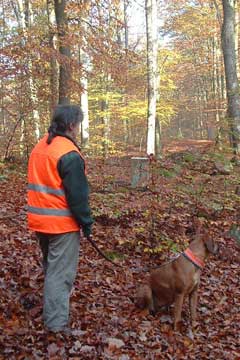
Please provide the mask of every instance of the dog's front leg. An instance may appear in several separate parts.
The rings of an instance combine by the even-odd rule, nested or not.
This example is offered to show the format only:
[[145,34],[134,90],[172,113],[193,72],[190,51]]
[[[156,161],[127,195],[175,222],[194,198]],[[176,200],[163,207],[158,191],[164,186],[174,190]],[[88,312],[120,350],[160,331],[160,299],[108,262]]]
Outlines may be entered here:
[[156,312],[153,299],[152,297],[151,300],[149,303],[148,310],[149,308],[149,313],[154,316],[155,316]]
[[194,329],[196,326],[196,322],[197,304],[198,290],[198,286],[190,293],[189,298],[190,308],[191,320],[192,328]]
[[177,330],[178,328],[178,324],[181,320],[181,318],[182,308],[184,295],[182,294],[180,294],[176,296],[174,304],[174,330]]

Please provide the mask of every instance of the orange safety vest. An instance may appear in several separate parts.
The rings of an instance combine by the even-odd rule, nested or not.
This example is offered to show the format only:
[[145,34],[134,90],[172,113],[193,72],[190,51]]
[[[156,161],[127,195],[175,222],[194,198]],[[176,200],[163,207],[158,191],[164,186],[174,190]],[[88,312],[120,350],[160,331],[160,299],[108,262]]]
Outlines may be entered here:
[[30,229],[39,232],[55,234],[70,232],[75,231],[79,231],[80,227],[74,218],[68,206],[62,181],[57,169],[58,160],[64,155],[72,151],[76,151],[83,158],[80,152],[73,142],[65,137],[56,136],[49,145],[46,141],[49,135],[46,135],[34,148],[30,156],[28,167],[28,225]]

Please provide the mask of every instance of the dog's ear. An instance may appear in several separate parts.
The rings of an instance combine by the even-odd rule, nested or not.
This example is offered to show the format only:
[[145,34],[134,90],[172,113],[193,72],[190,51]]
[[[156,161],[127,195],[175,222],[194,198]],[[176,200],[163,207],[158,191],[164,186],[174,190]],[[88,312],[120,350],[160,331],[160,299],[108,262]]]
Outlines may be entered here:
[[193,228],[195,231],[196,236],[199,236],[201,234],[203,227],[203,225],[201,221],[198,217],[194,216],[192,221],[193,227]]
[[217,254],[218,250],[218,246],[217,243],[216,243],[211,239],[209,238],[204,241],[206,242],[204,242],[206,247],[209,252],[213,254]]
[[192,227],[194,234],[191,240],[190,239],[190,243],[194,241],[201,241],[205,238],[207,234],[207,230],[203,227],[203,223],[202,222],[199,218],[195,216],[192,221]]

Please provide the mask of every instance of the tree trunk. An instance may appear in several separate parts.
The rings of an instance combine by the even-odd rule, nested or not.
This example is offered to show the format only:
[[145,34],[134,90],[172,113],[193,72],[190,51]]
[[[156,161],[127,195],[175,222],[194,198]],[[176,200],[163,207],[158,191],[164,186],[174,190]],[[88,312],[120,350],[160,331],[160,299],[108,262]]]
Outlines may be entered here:
[[[127,56],[129,45],[129,38],[128,19],[128,14],[127,12],[129,3],[128,0],[124,0],[124,40],[125,52],[126,56]],[[124,141],[127,146],[129,142],[129,140],[131,137],[130,132],[129,121],[128,116],[123,120],[124,134]],[[125,89],[124,100],[125,109],[127,109],[128,103],[128,98],[127,89]],[[128,73],[126,70],[126,85],[128,82]]]
[[81,124],[81,144],[82,146],[86,146],[88,144],[89,140],[89,120],[88,99],[88,84],[87,71],[89,70],[90,60],[88,56],[83,50],[79,48],[79,61],[82,65],[83,73],[80,80],[82,88],[81,99],[80,98],[81,104],[81,106],[84,116],[83,120]]
[[158,158],[162,157],[161,156],[162,145],[161,140],[161,123],[159,118],[157,116],[156,118],[156,129],[155,140],[156,156]]
[[107,98],[101,100],[101,110],[102,114],[101,118],[103,127],[102,138],[103,138],[102,143],[102,153],[104,157],[105,158],[106,158],[108,154],[108,150],[109,132],[109,119],[107,114],[108,104],[108,100]]
[[50,112],[52,113],[58,102],[58,66],[55,54],[55,52],[57,48],[57,37],[54,30],[56,23],[56,18],[53,3],[51,0],[48,0],[47,3],[48,22],[49,30],[49,44],[52,51],[50,63],[51,70],[50,79],[50,97],[49,102]]
[[222,0],[223,5],[224,19],[222,29],[222,44],[224,59],[225,70],[226,84],[228,105],[228,109],[227,113],[230,130],[230,136],[233,149],[235,154],[240,154],[240,103],[239,84],[237,76],[237,62],[235,48],[235,0]]
[[67,24],[67,19],[65,10],[66,8],[67,0],[54,0],[55,8],[55,12],[58,31],[59,43],[59,51],[61,55],[61,60],[59,74],[59,104],[70,104],[70,94],[71,86],[70,88],[71,78],[71,70],[70,59],[71,57],[70,46],[66,44],[66,40],[65,38],[68,22]]
[[155,138],[156,116],[157,88],[157,53],[158,49],[157,42],[157,5],[156,0],[145,0],[146,16],[147,43],[147,63],[148,85],[148,104],[147,127],[147,154],[155,154]]
[[237,1],[235,1],[235,52],[236,56],[237,76],[239,80],[240,74],[240,68],[238,58],[239,60],[239,19],[240,21],[238,7],[239,2]]
[[[159,117],[156,112],[155,125],[155,149],[156,157],[159,158],[161,157],[162,147],[161,138],[162,132],[161,121]],[[160,100],[160,93],[159,89],[160,79],[160,73],[158,72],[156,79],[157,85],[156,83],[156,87],[157,97],[156,102],[159,102]]]
[[101,119],[102,129],[102,154],[105,159],[108,156],[109,148],[110,123],[109,110],[108,112],[109,106],[109,83],[111,79],[111,75],[109,74],[105,75],[103,74],[101,78],[101,84],[102,84],[101,88],[103,93],[100,98],[100,104],[99,102],[101,112],[100,121]]
[[[34,122],[35,138],[36,142],[40,137],[40,117],[38,109],[37,110],[38,104],[37,93],[32,75],[32,62],[31,58],[27,58],[27,62],[29,77],[28,82],[29,80],[29,91],[30,95],[29,96],[32,109],[33,121]],[[33,19],[32,20],[31,2],[28,0],[24,2],[22,1],[24,0],[18,0],[19,15],[18,20],[23,32],[23,35],[26,42],[27,42],[27,32],[28,30],[31,26]]]
[[220,122],[219,106],[220,102],[219,95],[219,72],[218,65],[219,53],[218,55],[219,48],[217,38],[215,34],[212,40],[212,48],[213,72],[212,76],[213,94],[213,102],[215,113],[215,125],[216,123],[218,127]]
[[[5,135],[7,128],[6,129],[5,108],[4,100],[5,98],[5,84],[3,80],[3,78],[1,78],[0,81],[0,91],[1,101],[0,120],[1,118],[0,127],[0,134],[1,134]],[[3,0],[1,1],[2,9],[1,27],[0,31],[1,35],[1,47],[4,47],[5,45],[5,35],[6,37],[5,30],[5,22],[6,24],[5,15],[5,10],[3,5]]]
[[127,13],[128,5],[129,5],[127,0],[124,0],[124,34],[125,46],[125,50],[129,49],[128,48],[129,29],[128,28],[128,18]]

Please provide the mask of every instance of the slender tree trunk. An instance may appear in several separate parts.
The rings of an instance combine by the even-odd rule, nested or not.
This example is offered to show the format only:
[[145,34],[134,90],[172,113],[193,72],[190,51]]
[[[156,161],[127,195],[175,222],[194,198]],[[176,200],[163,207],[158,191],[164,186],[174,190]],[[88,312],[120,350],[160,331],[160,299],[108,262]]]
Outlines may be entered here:
[[[157,114],[157,109],[156,110],[156,114],[155,133],[155,149],[156,157],[159,158],[161,157],[162,147],[161,139],[162,131],[161,121],[158,115]],[[156,108],[157,106],[157,104],[160,100],[160,71],[158,71],[156,77],[156,91],[157,95],[156,102]],[[165,60],[164,61],[165,63]]]
[[148,98],[147,133],[147,154],[155,154],[155,138],[156,116],[157,88],[157,54],[158,48],[157,43],[157,5],[156,0],[145,0],[146,16],[147,42],[147,63],[148,85]]
[[125,51],[129,50],[128,49],[129,36],[128,21],[127,11],[128,7],[128,0],[124,0],[124,33],[125,47]]
[[[125,52],[126,56],[127,56],[129,44],[129,38],[128,19],[128,12],[127,14],[128,6],[128,0],[124,0],[124,42]],[[129,120],[127,116],[123,121],[124,133],[124,141],[127,146],[129,142],[129,140],[131,137],[130,133]],[[128,103],[128,98],[127,89],[125,89],[124,100],[125,109],[127,109]],[[126,72],[126,85],[128,82],[128,72]]]
[[4,83],[1,78],[0,82],[0,86],[1,90],[0,89],[1,99],[1,107],[0,116],[1,120],[0,125],[0,130],[1,134],[5,134],[6,130],[5,116],[4,103]]
[[160,120],[157,115],[156,120],[156,127],[155,140],[156,156],[158,158],[162,157],[161,156],[162,145],[161,140],[161,124]]
[[48,0],[47,3],[48,22],[49,30],[49,44],[52,51],[50,63],[51,70],[50,79],[50,97],[49,101],[50,113],[52,113],[58,102],[58,78],[59,74],[58,70],[58,66],[55,53],[57,50],[57,37],[55,31],[56,22],[56,18],[54,9],[54,5],[52,1]]
[[[213,73],[212,77],[213,91],[213,103],[215,114],[215,119],[214,123],[217,128],[220,129],[221,125],[219,107],[220,109],[220,84],[221,86],[219,75],[219,43],[216,34],[215,34],[212,40],[213,63]],[[220,142],[220,137],[219,140]]]
[[[35,140],[37,141],[40,137],[40,117],[38,109],[38,104],[37,93],[32,75],[32,69],[33,67],[31,58],[30,57],[27,59],[27,63],[29,75],[29,93],[30,101],[32,109],[33,120],[35,132]],[[19,12],[18,21],[20,26],[21,26],[23,33],[24,41],[27,42],[28,40],[28,30],[30,30],[32,22],[33,22],[31,6],[31,1],[27,0],[24,3],[23,0],[18,0],[18,6]],[[25,135],[27,132],[27,130],[25,130]]]
[[[0,132],[1,134],[5,134],[6,130],[5,115],[4,103],[5,95],[5,85],[2,77],[0,80],[0,87],[1,105],[0,116],[1,120],[0,125]],[[0,48],[3,48],[5,45],[5,22],[6,24],[5,15],[5,10],[3,0],[1,1],[2,9],[1,28],[1,39]]]
[[55,8],[55,12],[58,31],[59,47],[59,51],[61,55],[61,60],[59,74],[59,104],[70,104],[70,97],[71,85],[70,87],[71,79],[71,67],[70,62],[71,54],[69,45],[67,45],[65,37],[67,29],[67,25],[66,8],[67,0],[54,0]]
[[88,99],[88,82],[87,73],[89,69],[90,61],[89,57],[88,56],[83,50],[79,48],[79,62],[82,64],[82,68],[83,72],[80,80],[82,88],[81,99],[80,98],[81,104],[81,106],[84,116],[83,120],[81,124],[81,143],[84,147],[88,144],[89,140],[89,120]]
[[103,140],[102,143],[102,152],[104,157],[107,157],[109,150],[109,145],[110,125],[110,120],[108,112],[109,102],[109,82],[111,78],[110,74],[106,75],[108,76],[103,76],[103,89],[105,88],[104,94],[104,98],[101,99],[100,107],[102,112],[101,121],[103,126],[102,135]]
[[108,104],[106,100],[101,100],[101,111],[104,113],[101,118],[102,119],[103,131],[102,138],[103,136],[102,145],[102,152],[104,157],[107,157],[108,151],[108,147],[109,129],[109,120],[107,115],[106,114]]
[[236,0],[235,3],[235,52],[236,56],[237,76],[239,81],[240,73],[240,68],[238,58],[239,60],[239,19],[240,21],[239,15],[239,11],[238,6],[239,2]]
[[230,130],[230,136],[234,153],[239,155],[240,151],[240,103],[239,84],[237,76],[237,62],[235,48],[235,4],[236,6],[235,0],[222,0],[223,5],[224,19],[222,29],[222,44],[224,59],[225,71],[226,83],[228,106],[228,118]]

